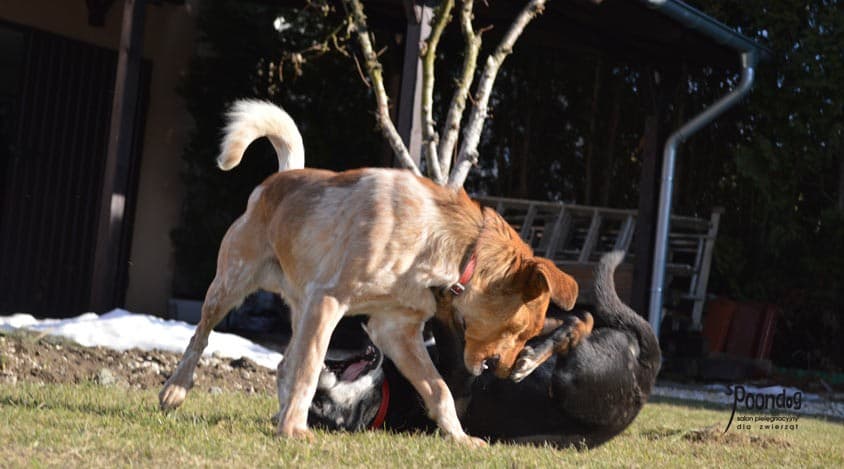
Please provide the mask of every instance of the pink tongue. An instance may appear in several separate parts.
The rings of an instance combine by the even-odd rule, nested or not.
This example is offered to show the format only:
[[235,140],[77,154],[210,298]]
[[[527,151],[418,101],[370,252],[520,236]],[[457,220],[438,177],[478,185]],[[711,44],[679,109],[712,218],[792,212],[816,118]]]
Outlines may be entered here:
[[344,371],[341,376],[341,380],[350,381],[355,379],[362,373],[368,363],[364,359],[364,361],[355,362],[348,366]]

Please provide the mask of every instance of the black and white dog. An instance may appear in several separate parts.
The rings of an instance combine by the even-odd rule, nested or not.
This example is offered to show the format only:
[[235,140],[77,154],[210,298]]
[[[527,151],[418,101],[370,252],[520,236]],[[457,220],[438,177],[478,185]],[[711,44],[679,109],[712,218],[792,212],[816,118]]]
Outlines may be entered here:
[[[526,346],[509,381],[485,375],[461,384],[462,358],[462,353],[448,350],[454,338],[447,335],[455,328],[440,324],[434,328],[437,346],[428,348],[459,403],[463,402],[461,421],[469,434],[491,440],[564,446],[592,447],[602,444],[621,432],[631,423],[647,400],[659,370],[661,355],[657,340],[649,324],[618,298],[612,276],[623,257],[622,251],[604,255],[597,268],[595,278],[594,327],[589,313],[568,317],[555,329]],[[426,416],[423,404],[410,385],[376,347],[369,346],[361,353],[326,361],[320,377],[317,391],[309,410],[308,424],[326,429],[355,431],[381,427],[395,431],[430,431],[436,427]]]

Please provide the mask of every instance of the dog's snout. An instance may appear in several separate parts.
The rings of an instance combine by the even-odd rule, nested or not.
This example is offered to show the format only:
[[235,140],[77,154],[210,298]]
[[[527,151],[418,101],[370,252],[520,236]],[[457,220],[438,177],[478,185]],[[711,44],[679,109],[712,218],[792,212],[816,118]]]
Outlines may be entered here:
[[486,370],[495,371],[500,363],[500,355],[497,354],[487,358],[483,363],[483,369]]

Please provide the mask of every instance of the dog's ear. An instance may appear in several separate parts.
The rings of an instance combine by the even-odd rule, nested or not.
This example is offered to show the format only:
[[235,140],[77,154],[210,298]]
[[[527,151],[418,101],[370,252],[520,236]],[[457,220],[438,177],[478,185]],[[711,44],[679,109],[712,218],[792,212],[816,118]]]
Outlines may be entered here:
[[564,310],[569,311],[575,306],[579,291],[579,287],[574,278],[563,272],[551,261],[545,258],[539,257],[534,257],[535,267],[533,278],[528,289],[528,295],[536,296],[542,291],[549,291],[551,296],[551,300],[558,306]]

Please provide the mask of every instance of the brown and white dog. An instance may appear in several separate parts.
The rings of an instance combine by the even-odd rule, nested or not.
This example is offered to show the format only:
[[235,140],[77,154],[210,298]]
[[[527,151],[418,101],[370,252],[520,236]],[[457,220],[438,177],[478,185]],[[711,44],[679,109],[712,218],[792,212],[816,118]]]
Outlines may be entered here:
[[576,282],[546,259],[536,257],[513,229],[495,211],[472,202],[463,190],[451,190],[401,169],[362,169],[338,173],[304,168],[304,148],[296,124],[283,110],[267,102],[239,101],[231,110],[218,166],[225,171],[238,165],[247,146],[258,137],[267,136],[278,153],[280,170],[252,191],[245,213],[231,225],[219,248],[216,276],[207,291],[198,327],[180,362],[159,395],[161,408],[172,409],[184,402],[196,365],[213,327],[248,294],[260,288],[281,294],[291,308],[292,336],[278,373],[279,416],[278,433],[283,436],[310,437],[306,419],[332,331],[344,315],[368,314],[368,330],[375,344],[390,358],[423,398],[429,415],[447,435],[463,443],[482,444],[463,433],[451,393],[433,365],[422,341],[422,324],[436,312],[434,290],[451,288],[456,319],[465,331],[464,364],[472,374],[479,375],[487,364],[494,364],[497,376],[507,376],[524,344],[542,329],[549,300],[567,310],[572,308],[579,292]]

